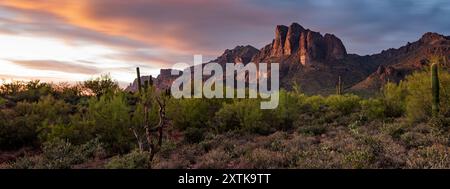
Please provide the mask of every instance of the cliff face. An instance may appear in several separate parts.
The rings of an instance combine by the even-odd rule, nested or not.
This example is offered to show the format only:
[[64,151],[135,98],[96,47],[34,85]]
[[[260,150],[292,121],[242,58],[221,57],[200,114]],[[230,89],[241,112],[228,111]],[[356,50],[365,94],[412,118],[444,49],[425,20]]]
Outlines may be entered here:
[[[396,49],[385,50],[378,54],[367,56],[361,56],[347,53],[345,46],[339,38],[332,34],[323,34],[307,29],[296,23],[289,26],[279,25],[275,27],[275,36],[272,42],[259,50],[251,46],[238,46],[233,49],[227,49],[221,56],[209,62],[216,62],[222,65],[226,63],[242,63],[246,64],[250,62],[259,63],[280,63],[280,86],[289,90],[296,82],[301,88],[302,92],[309,94],[330,94],[335,93],[335,85],[340,75],[346,91],[376,91],[388,81],[397,82],[403,79],[410,73],[428,66],[430,58],[434,56],[443,56],[450,60],[450,38],[436,33],[426,33],[417,41]],[[161,75],[154,79],[157,88],[167,88],[176,77],[172,77],[169,70],[162,70]],[[136,81],[129,88],[136,91]]]
[[275,30],[275,37],[272,43],[261,49],[261,53],[253,60],[256,62],[263,62],[273,58],[277,58],[293,56],[297,57],[297,61],[303,65],[307,65],[317,61],[326,61],[343,59],[347,54],[345,47],[339,38],[331,34],[326,34],[323,37],[320,33],[305,29],[301,25],[294,23],[289,26],[278,25]]

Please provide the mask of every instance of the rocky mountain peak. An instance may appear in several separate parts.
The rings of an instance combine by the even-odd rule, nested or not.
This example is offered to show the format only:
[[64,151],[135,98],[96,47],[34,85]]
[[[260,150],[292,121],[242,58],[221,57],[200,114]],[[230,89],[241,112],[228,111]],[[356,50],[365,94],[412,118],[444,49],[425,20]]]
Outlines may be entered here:
[[448,40],[448,37],[445,36],[437,33],[432,32],[428,32],[426,33],[421,37],[420,41],[427,44],[434,44],[440,41],[443,41]]
[[278,57],[283,55],[286,38],[289,29],[287,26],[281,25],[277,25],[275,31],[275,38],[272,45],[272,51],[271,56],[275,56]]
[[298,50],[299,46],[299,42],[301,33],[305,30],[302,26],[297,23],[293,23],[289,26],[288,31],[286,37],[286,38],[283,51],[284,53],[284,55],[290,55],[294,53]]
[[323,36],[318,32],[306,29],[297,23],[293,23],[289,26],[279,25],[275,27],[275,37],[271,45],[263,48],[257,57],[262,60],[273,57],[277,57],[296,56],[301,64],[306,65],[315,61],[320,61],[340,59],[344,58],[347,54],[345,47],[340,39],[330,33]]
[[340,59],[344,58],[347,54],[346,49],[341,40],[334,35],[332,34],[328,34],[327,32],[324,37],[326,45],[327,45],[327,55],[329,59],[331,58]]
[[216,59],[209,62],[215,62],[220,64],[231,63],[243,63],[245,64],[250,62],[255,54],[259,53],[259,50],[252,46],[248,45],[244,46],[237,46],[234,48],[225,50],[223,54]]

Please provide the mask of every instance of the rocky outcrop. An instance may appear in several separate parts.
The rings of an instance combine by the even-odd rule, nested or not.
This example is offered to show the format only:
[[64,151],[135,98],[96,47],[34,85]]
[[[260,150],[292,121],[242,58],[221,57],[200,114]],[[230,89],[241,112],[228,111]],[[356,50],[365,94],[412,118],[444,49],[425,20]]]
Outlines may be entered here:
[[300,37],[301,33],[305,30],[302,26],[296,23],[294,23],[289,26],[285,42],[283,54],[285,55],[289,55],[293,54],[297,51],[299,47]]
[[431,32],[428,32],[424,34],[419,41],[420,42],[424,44],[433,45],[441,43],[441,44],[446,43],[448,44],[449,43],[448,40],[450,40],[450,38],[446,36]]
[[264,62],[274,58],[288,57],[295,56],[298,62],[303,65],[307,65],[313,62],[323,62],[329,60],[336,60],[343,59],[347,54],[345,47],[339,38],[331,34],[327,34],[323,36],[318,32],[316,32],[306,29],[297,23],[294,23],[289,26],[278,25],[275,30],[275,37],[271,45],[264,47],[256,57],[256,62]]
[[332,34],[325,34],[324,38],[326,46],[326,49],[327,59],[344,59],[347,54],[346,49],[341,40],[334,35]]
[[214,60],[210,61],[211,62],[220,63],[218,64],[233,63],[241,63],[245,64],[249,63],[256,54],[259,53],[259,50],[252,46],[248,45],[246,46],[238,46],[232,49],[229,49],[225,50],[223,54]]
[[272,47],[271,56],[279,57],[280,56],[284,55],[284,48],[289,27],[282,25],[277,25],[275,31],[275,39],[273,40]]
[[364,80],[363,81],[358,83],[352,87],[352,90],[365,90],[376,91],[381,89],[383,85],[389,82],[397,83],[403,79],[404,79],[406,75],[410,73],[410,71],[408,70],[402,70],[398,69],[393,66],[388,66],[380,65],[376,71],[370,75]]

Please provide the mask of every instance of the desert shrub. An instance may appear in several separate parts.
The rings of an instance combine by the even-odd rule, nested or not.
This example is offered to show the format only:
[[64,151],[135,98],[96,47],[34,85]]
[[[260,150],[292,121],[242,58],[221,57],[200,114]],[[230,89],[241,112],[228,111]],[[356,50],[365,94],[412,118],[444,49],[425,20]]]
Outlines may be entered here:
[[86,90],[95,95],[98,97],[109,93],[113,93],[119,90],[119,86],[117,82],[113,80],[109,74],[107,74],[90,80],[84,81],[82,87]]
[[193,127],[198,128],[206,128],[208,125],[210,120],[214,115],[214,114],[220,106],[220,104],[217,100],[211,99],[172,99],[167,108],[167,115],[173,122],[174,127],[178,128],[182,130]]
[[32,113],[33,107],[33,103],[24,102],[20,102],[12,109],[0,110],[0,119],[3,123],[0,123],[0,148],[7,150],[17,149],[24,146],[39,146],[38,143],[37,132],[44,117]]
[[352,112],[359,108],[360,104],[359,103],[360,99],[358,96],[354,95],[350,95],[346,94],[347,95],[334,95],[328,96],[325,100],[325,104],[326,104],[330,107],[332,111],[337,111],[344,115],[350,114]]
[[342,168],[343,155],[334,151],[330,150],[327,146],[321,145],[317,147],[314,146],[310,146],[309,148],[302,150],[298,151],[298,156],[294,164],[295,168],[306,169],[315,169],[319,168],[324,169],[338,168]]
[[42,97],[37,103],[33,104],[32,111],[33,114],[37,114],[43,118],[47,123],[67,123],[68,116],[71,111],[71,105],[68,104],[61,100],[58,100],[53,97],[49,95],[49,96]]
[[4,106],[4,104],[5,106],[7,102],[4,98],[0,97],[0,107]]
[[2,94],[10,96],[13,101],[17,102],[21,101],[32,102],[37,102],[42,96],[46,96],[52,93],[53,90],[51,85],[46,83],[43,83],[38,80],[32,80],[34,81],[24,82],[16,81],[11,83],[3,84],[0,88],[2,92]]
[[210,151],[205,154],[201,157],[199,159],[198,163],[195,167],[195,168],[206,169],[222,169],[227,168],[227,166],[231,160],[231,156],[223,149],[222,148],[218,148]]
[[315,136],[320,135],[326,133],[328,125],[324,124],[318,124],[316,125],[311,125],[303,126],[298,128],[298,132],[303,134]]
[[206,129],[191,127],[192,128],[187,128],[184,133],[184,140],[189,143],[198,143],[202,141],[204,139],[205,135]]
[[307,106],[311,107],[311,111],[315,112],[320,110],[324,108],[325,106],[326,99],[323,96],[317,95],[313,96],[311,96],[306,98],[305,101],[305,105],[309,105]]
[[422,133],[413,131],[408,131],[400,136],[401,141],[402,141],[407,148],[415,148],[423,146],[427,146],[431,144],[432,142],[428,136]]
[[104,166],[108,169],[146,169],[150,168],[150,154],[147,152],[143,152],[135,150],[128,154],[121,156],[115,156]]
[[286,157],[282,152],[275,151],[271,151],[263,148],[257,148],[248,153],[245,157],[247,161],[249,166],[252,168],[259,169],[265,169],[276,168],[287,167],[289,162]]
[[431,127],[445,131],[446,129],[450,127],[450,117],[446,117],[442,115],[438,115],[438,116],[430,118],[429,122],[428,123]]
[[15,169],[43,169],[42,163],[43,161],[41,156],[25,156],[27,157],[22,157],[17,159],[11,164],[6,168]]
[[88,110],[84,116],[88,119],[94,128],[92,130],[96,136],[100,138],[101,142],[105,144],[106,148],[111,151],[118,152],[126,152],[130,150],[132,146],[135,141],[130,130],[130,116],[128,113],[130,112],[130,108],[127,104],[125,99],[123,93],[117,93],[113,96],[105,95],[101,96],[98,100],[95,98],[90,99],[89,104]]
[[67,103],[72,104],[70,105],[75,105],[79,104],[82,99],[86,97],[84,96],[83,95],[83,86],[80,84],[75,85],[71,85],[67,83],[61,83],[57,85],[55,85],[53,86],[54,90],[53,95],[56,99],[60,99]]
[[73,165],[82,163],[94,158],[100,157],[104,156],[104,151],[103,146],[98,139],[91,140],[86,143],[82,145],[74,145],[66,141],[59,139],[55,139],[55,140],[44,143],[43,150],[43,164],[45,168],[52,169],[70,168]]
[[222,108],[216,113],[215,117],[219,131],[240,130],[251,133],[268,134],[274,129],[270,127],[271,120],[269,119],[275,118],[271,114],[271,110],[261,110],[259,100],[251,99],[246,99],[242,100],[236,100],[232,103],[228,104],[224,104]]
[[66,124],[53,124],[49,125],[45,124],[42,127],[45,132],[41,132],[39,136],[41,141],[50,141],[56,138],[59,138],[67,140],[74,144],[78,145],[95,138],[98,136],[95,125],[94,126],[93,121],[85,120],[78,114],[70,117],[70,123]]
[[399,117],[403,115],[405,111],[405,100],[407,93],[407,91],[402,81],[398,85],[394,83],[387,83],[382,89],[382,99],[385,106],[385,116],[388,117]]
[[[393,84],[387,84],[384,88],[384,99],[390,109],[391,113],[396,114],[396,113],[405,112],[407,118],[412,122],[420,122],[428,120],[431,116],[431,82],[430,73],[427,71],[423,71],[414,73],[406,77],[406,79],[397,85]],[[450,111],[450,95],[448,91],[450,91],[450,73],[443,70],[439,72],[439,79],[441,88],[440,93],[440,115],[448,115]]]
[[89,160],[97,157],[102,156],[104,151],[102,145],[98,140],[94,140],[90,141],[85,144],[81,145],[74,145],[64,140],[59,139],[55,139],[44,143],[42,147],[42,154],[38,156],[24,157],[17,159],[11,166],[12,168],[23,169],[66,169],[70,168],[74,165],[78,164],[83,163]]
[[284,90],[281,90],[279,96],[279,104],[277,108],[273,110],[273,116],[271,126],[276,128],[279,130],[287,130],[293,128],[295,125],[296,120],[298,120],[299,115],[305,111],[302,109],[303,103],[306,97],[305,95],[292,92],[288,92]]
[[375,158],[374,155],[369,149],[365,148],[365,149],[354,150],[344,155],[344,161],[342,162],[344,165],[344,167],[354,168],[355,169],[370,168],[370,166]]
[[383,119],[386,117],[385,114],[385,106],[382,100],[380,99],[366,99],[368,100],[364,100],[360,101],[361,108],[361,112],[363,116],[367,117],[367,119],[372,120],[379,119]]
[[388,135],[395,139],[400,139],[401,136],[406,132],[408,125],[402,124],[404,123],[400,123],[394,122],[396,123],[386,124],[385,124],[380,128],[382,132],[383,133]]
[[450,148],[446,146],[437,144],[427,147],[420,148],[416,150],[412,150],[408,155],[407,166],[408,168],[425,169],[436,169],[449,168],[450,166]]

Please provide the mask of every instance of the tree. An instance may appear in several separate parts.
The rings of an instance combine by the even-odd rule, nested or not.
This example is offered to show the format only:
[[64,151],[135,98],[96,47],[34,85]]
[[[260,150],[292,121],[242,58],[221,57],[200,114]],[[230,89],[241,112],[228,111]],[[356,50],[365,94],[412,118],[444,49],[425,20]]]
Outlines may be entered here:
[[93,94],[99,98],[99,97],[104,95],[110,92],[116,92],[119,88],[118,84],[117,82],[112,80],[111,76],[108,74],[104,75],[101,75],[100,77],[86,81],[83,83],[83,87],[88,90],[88,92],[92,93]]

